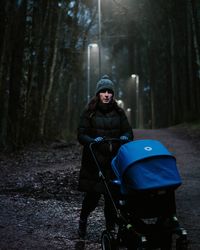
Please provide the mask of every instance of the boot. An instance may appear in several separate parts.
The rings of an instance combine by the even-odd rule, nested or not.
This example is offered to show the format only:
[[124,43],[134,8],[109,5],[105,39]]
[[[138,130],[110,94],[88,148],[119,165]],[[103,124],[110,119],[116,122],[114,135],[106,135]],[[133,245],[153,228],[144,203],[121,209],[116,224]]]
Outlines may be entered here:
[[115,233],[115,223],[106,223],[106,230],[111,233]]
[[180,227],[180,225],[177,217],[175,216],[177,215],[173,215],[170,219],[171,224],[171,228],[174,230],[178,230]]
[[79,224],[78,233],[79,237],[84,239],[86,235],[87,225],[87,219],[81,219],[79,220]]
[[180,227],[179,222],[176,216],[177,215],[173,215],[169,217],[163,219],[162,225],[166,228],[171,229],[169,230],[175,231],[179,229]]

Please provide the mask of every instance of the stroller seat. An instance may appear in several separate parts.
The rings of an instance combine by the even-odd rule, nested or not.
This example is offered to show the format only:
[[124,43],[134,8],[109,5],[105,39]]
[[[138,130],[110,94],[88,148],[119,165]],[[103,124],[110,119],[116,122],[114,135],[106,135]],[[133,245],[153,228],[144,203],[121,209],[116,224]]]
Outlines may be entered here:
[[146,191],[169,188],[170,189],[175,189],[180,186],[182,182],[176,164],[176,160],[174,156],[158,141],[154,140],[137,140],[125,144],[121,146],[117,154],[113,159],[111,163],[112,167],[117,179],[121,186],[121,194],[128,194],[134,191]]

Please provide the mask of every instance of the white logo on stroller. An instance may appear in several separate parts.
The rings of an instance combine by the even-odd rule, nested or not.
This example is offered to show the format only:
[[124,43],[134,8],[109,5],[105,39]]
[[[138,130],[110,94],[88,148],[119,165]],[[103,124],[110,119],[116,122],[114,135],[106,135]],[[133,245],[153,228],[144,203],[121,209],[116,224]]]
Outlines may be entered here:
[[152,147],[147,146],[143,148],[147,151],[151,151],[152,149]]

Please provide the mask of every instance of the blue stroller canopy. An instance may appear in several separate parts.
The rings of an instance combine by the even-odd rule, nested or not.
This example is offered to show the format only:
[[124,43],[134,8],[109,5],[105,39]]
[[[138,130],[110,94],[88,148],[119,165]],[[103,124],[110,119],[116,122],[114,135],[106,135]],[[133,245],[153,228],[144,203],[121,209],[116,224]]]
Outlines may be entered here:
[[151,190],[171,187],[176,188],[181,184],[181,180],[176,164],[176,159],[159,141],[155,140],[136,140],[125,144],[121,146],[117,154],[113,159],[111,164],[114,172],[118,180],[121,185],[121,189],[122,193],[126,193],[129,190]]

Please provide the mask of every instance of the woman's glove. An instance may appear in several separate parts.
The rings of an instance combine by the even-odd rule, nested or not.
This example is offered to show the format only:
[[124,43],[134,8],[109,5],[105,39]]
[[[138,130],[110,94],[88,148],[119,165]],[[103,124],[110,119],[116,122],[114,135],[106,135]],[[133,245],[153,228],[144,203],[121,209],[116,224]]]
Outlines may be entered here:
[[120,140],[124,141],[128,141],[130,139],[126,136],[120,136]]
[[97,137],[93,140],[96,142],[99,142],[103,140],[103,137]]

